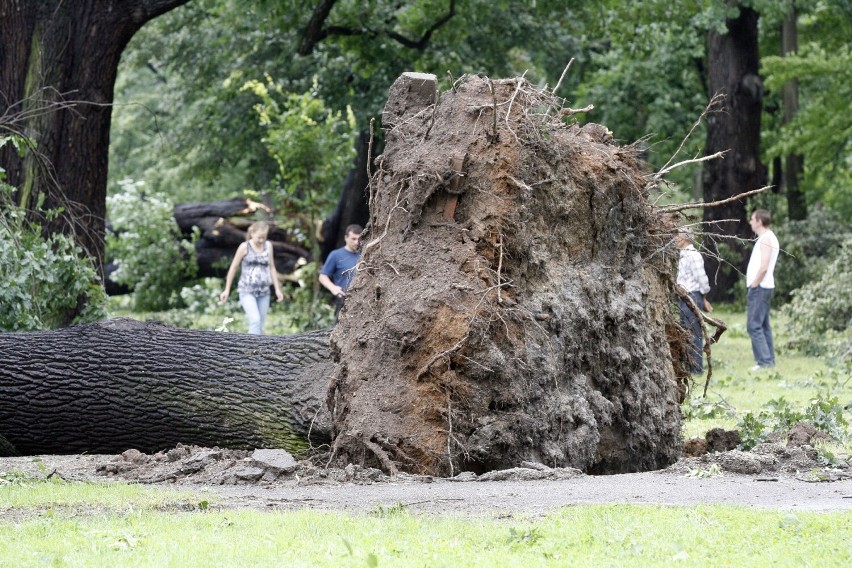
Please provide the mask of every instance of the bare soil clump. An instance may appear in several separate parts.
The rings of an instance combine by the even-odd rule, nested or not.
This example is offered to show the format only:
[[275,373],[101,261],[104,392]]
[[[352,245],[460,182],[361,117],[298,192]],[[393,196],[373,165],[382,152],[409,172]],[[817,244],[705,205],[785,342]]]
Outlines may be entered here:
[[683,392],[670,347],[673,256],[666,251],[671,229],[658,217],[648,199],[648,178],[635,148],[618,146],[605,126],[573,123],[563,101],[519,78],[507,80],[466,77],[438,96],[434,75],[406,74],[393,85],[382,119],[387,142],[371,187],[371,230],[364,238],[362,261],[330,345],[337,364],[329,398],[333,413],[335,458],[392,473],[400,471],[450,477],[461,471],[485,472],[510,468],[524,461],[579,469],[590,474],[660,470],[677,460],[681,452],[679,400]]
[[[68,481],[122,481],[148,484],[208,486],[293,486],[398,483],[416,483],[486,481],[536,481],[572,479],[586,476],[582,471],[572,468],[553,468],[541,463],[523,461],[515,467],[478,474],[466,470],[449,479],[401,472],[391,477],[379,469],[352,464],[340,468],[320,466],[309,460],[297,460],[281,449],[235,450],[184,445],[178,444],[174,449],[147,455],[133,448],[117,455],[78,455],[0,458],[0,475],[15,472],[40,478],[56,475]],[[658,473],[679,475],[718,474],[736,474],[791,477],[805,481],[832,481],[852,478],[852,464],[842,462],[831,465],[824,463],[812,445],[782,442],[762,443],[750,451],[732,450],[707,453],[699,457],[685,457]],[[798,425],[789,434],[796,437],[802,429]]]

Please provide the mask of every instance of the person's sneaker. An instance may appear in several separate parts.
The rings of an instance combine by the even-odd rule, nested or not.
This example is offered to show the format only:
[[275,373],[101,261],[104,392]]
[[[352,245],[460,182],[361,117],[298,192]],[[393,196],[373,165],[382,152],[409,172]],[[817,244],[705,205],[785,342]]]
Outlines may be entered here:
[[760,365],[755,365],[749,369],[751,370],[749,371],[758,371],[764,368]]

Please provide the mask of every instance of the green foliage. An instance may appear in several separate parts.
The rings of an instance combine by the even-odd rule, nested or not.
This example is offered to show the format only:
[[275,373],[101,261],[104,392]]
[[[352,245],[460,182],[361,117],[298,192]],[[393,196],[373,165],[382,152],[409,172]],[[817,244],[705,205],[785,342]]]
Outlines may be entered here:
[[299,94],[285,92],[284,87],[267,77],[266,82],[250,81],[244,84],[242,89],[253,93],[261,100],[254,107],[264,131],[262,142],[278,166],[278,175],[270,193],[280,204],[278,209],[287,221],[297,220],[295,227],[309,241],[313,238],[314,224],[336,203],[341,182],[345,177],[354,156],[355,119],[351,109],[347,107],[346,113],[330,110],[318,95],[316,80],[311,91]]
[[757,415],[751,412],[744,415],[738,424],[741,440],[741,446],[745,449],[751,449],[756,445],[763,442],[769,434],[776,432],[785,432],[797,423],[804,421],[811,423],[815,428],[824,432],[836,440],[843,441],[849,439],[848,423],[844,416],[845,409],[837,396],[827,395],[821,395],[810,400],[806,407],[802,410],[795,410],[789,402],[782,397],[769,401]]
[[852,236],[852,229],[839,213],[823,207],[811,209],[808,219],[799,221],[788,221],[778,226],[775,231],[783,249],[775,269],[776,288],[773,297],[773,303],[779,305],[788,302],[792,297],[793,291],[819,279],[829,263],[840,253],[844,240]]
[[140,189],[144,183],[125,179],[121,182],[122,192],[107,199],[113,231],[107,238],[108,256],[116,261],[118,267],[111,277],[115,282],[129,286],[134,292],[135,309],[142,311],[160,310],[180,305],[181,299],[179,294],[184,282],[195,277],[196,267],[194,242],[183,238],[173,216],[173,203],[162,193],[147,194]]
[[682,416],[687,420],[703,420],[722,417],[730,417],[735,415],[734,409],[728,404],[723,401],[712,401],[702,398],[690,398],[681,405]]
[[[355,119],[350,107],[344,112],[330,110],[318,95],[316,80],[311,91],[299,94],[286,92],[283,87],[267,76],[265,82],[251,81],[245,83],[242,89],[253,93],[261,100],[254,108],[265,131],[262,141],[270,155],[278,165],[278,174],[272,186],[263,190],[274,201],[281,225],[290,229],[312,253],[313,258],[320,259],[320,251],[315,229],[337,201],[340,185],[350,167],[354,155]],[[310,300],[302,301],[302,307],[306,308],[307,328],[314,328],[321,316],[317,310],[321,292],[314,273],[309,281]]]
[[847,236],[836,258],[828,264],[818,279],[794,291],[792,301],[782,310],[788,319],[787,327],[791,336],[788,346],[815,354],[830,352],[845,353],[847,358],[852,347],[852,265],[852,236]]
[[852,32],[852,6],[848,1],[818,0],[798,6],[802,14],[798,20],[799,36],[799,49],[797,53],[782,57],[771,55],[760,59],[767,89],[778,92],[788,81],[797,80],[800,106],[797,114],[789,124],[780,124],[766,133],[768,159],[793,154],[803,155],[805,171],[801,183],[811,204],[820,201],[848,218],[852,215],[852,118],[849,112],[849,102],[852,98],[852,84],[849,80],[849,70],[852,65],[852,48],[849,43]]
[[[106,298],[93,265],[71,237],[58,233],[46,235],[39,225],[27,220],[26,212],[15,204],[12,198],[12,188],[0,181],[0,289],[0,331],[32,331],[53,329],[71,323],[85,323],[105,318]],[[72,312],[80,305],[84,305],[83,309],[70,323],[66,314]],[[53,212],[41,212],[49,217]]]

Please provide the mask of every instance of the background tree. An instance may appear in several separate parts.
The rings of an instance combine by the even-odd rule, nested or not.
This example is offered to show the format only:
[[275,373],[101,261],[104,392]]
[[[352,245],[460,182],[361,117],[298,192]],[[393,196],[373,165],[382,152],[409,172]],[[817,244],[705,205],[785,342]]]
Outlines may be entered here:
[[[707,202],[720,201],[765,185],[767,173],[760,156],[760,143],[763,85],[759,76],[758,31],[759,14],[751,8],[734,6],[731,16],[726,22],[726,33],[711,31],[708,40],[709,96],[722,95],[721,107],[709,117],[705,150],[706,156],[725,151],[724,158],[708,162],[704,173],[704,197]],[[720,243],[716,238],[705,244],[713,254],[708,259],[707,273],[715,275],[714,297],[731,299],[733,288],[744,268],[744,247],[740,240],[730,239]],[[746,239],[751,237],[746,214],[746,204],[741,200],[734,200],[722,206],[704,209],[705,230],[720,236],[738,237]]]
[[[102,262],[110,122],[113,89],[121,53],[135,32],[151,19],[189,0],[84,0],[72,3],[59,0],[32,2],[21,0],[0,0],[0,114],[15,117],[10,127],[29,136],[37,150],[21,157],[7,147],[0,149],[0,159],[7,171],[9,184],[16,188],[15,199],[18,205],[29,211],[44,208],[61,212],[56,218],[46,220],[49,232],[70,233],[99,266]],[[53,105],[51,113],[42,110]]]

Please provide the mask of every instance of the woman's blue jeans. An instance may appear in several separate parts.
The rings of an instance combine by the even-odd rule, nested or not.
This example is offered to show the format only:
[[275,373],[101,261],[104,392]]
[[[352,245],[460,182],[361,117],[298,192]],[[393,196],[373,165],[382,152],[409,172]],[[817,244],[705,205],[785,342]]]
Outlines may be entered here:
[[751,340],[753,354],[757,364],[762,367],[775,366],[775,356],[773,338],[770,322],[770,303],[774,290],[769,288],[753,288],[749,287],[747,293],[747,330]]
[[239,292],[239,301],[247,316],[249,325],[248,334],[263,335],[263,328],[270,303],[271,294],[266,294],[262,296],[256,296],[253,294],[245,292]]

